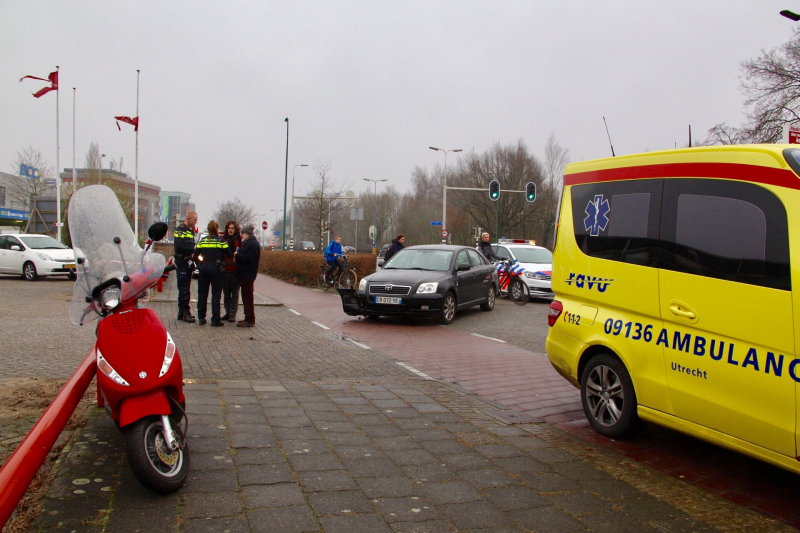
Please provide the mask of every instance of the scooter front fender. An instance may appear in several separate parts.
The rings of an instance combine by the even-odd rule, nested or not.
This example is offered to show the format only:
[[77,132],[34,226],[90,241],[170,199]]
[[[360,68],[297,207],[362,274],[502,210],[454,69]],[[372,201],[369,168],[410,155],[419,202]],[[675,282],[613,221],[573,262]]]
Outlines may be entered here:
[[122,401],[120,407],[120,427],[123,427],[147,416],[156,415],[167,415],[171,414],[171,407],[164,389],[159,389],[154,391],[149,392],[127,398]]

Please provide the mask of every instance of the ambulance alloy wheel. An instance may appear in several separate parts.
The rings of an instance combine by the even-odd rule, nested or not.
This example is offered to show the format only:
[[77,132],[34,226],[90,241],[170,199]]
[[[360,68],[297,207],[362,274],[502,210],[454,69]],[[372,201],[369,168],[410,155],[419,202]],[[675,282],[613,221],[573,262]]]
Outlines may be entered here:
[[640,426],[637,414],[637,401],[632,381],[627,370],[620,360],[609,354],[599,354],[592,357],[584,369],[581,379],[581,398],[585,414],[592,425],[599,433],[607,437],[616,439],[632,436]]

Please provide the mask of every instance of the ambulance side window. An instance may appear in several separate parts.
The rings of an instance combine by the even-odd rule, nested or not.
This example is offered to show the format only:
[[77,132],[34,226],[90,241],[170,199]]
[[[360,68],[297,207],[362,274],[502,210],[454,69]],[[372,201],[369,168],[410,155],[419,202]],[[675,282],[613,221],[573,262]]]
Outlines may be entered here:
[[702,276],[784,290],[791,290],[787,214],[782,202],[769,190],[751,183],[723,180],[697,179],[665,179],[662,227],[661,232],[661,268]]
[[585,254],[594,257],[644,266],[657,267],[658,259],[658,238],[660,210],[663,180],[657,179],[638,179],[621,181],[576,185],[571,188],[574,227],[577,245]]

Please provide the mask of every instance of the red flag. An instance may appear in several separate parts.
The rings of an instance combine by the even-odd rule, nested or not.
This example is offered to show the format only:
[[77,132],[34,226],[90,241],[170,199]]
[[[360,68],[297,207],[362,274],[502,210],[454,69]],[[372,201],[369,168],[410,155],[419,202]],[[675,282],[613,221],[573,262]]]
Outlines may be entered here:
[[[135,131],[139,131],[138,130],[139,117],[133,117],[133,118],[125,116],[115,116],[116,121],[121,121],[128,124],[134,125]],[[119,122],[117,122],[118,129],[121,130],[121,127],[119,126]]]
[[51,83],[51,87],[46,87],[33,94],[34,97],[38,98],[49,92],[53,90],[58,90],[58,71],[49,73],[47,80],[45,79],[33,76],[26,76],[18,80],[21,82],[27,78],[44,81],[48,81]]

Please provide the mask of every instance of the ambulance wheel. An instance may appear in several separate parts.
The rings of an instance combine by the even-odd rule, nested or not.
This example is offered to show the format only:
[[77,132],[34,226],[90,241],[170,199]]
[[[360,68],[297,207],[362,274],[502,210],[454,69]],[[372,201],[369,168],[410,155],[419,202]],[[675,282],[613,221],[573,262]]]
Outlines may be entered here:
[[627,370],[620,360],[606,353],[593,356],[584,369],[581,379],[581,397],[583,408],[587,418],[598,433],[610,438],[618,439],[628,437],[636,433],[640,426],[637,411],[637,399],[631,378]]

